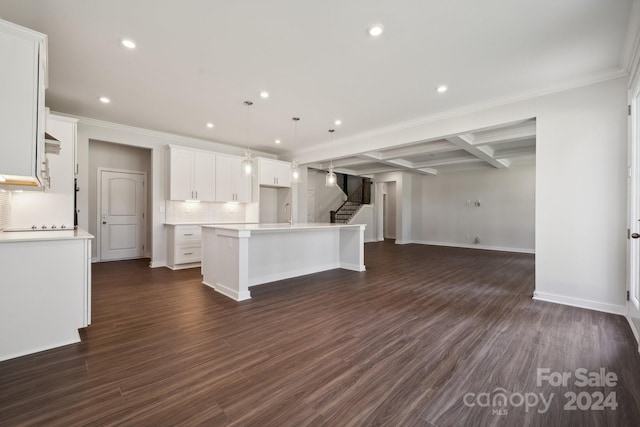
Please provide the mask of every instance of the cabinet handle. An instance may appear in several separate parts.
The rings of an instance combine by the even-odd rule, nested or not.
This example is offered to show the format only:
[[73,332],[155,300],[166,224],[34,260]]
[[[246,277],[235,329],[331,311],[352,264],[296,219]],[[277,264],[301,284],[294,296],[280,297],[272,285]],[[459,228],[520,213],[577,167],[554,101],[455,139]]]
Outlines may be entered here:
[[183,235],[185,236],[193,236],[193,233],[187,233],[185,234]]
[[198,193],[199,192],[195,191],[195,198],[197,201],[198,197]]
[[183,253],[183,255],[191,255],[194,253],[192,252],[185,252],[187,253]]

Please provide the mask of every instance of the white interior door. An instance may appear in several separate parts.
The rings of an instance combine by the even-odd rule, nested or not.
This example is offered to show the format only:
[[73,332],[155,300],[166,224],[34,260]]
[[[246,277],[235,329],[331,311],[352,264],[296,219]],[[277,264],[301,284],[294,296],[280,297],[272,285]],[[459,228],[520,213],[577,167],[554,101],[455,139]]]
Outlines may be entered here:
[[629,167],[629,196],[630,200],[629,207],[629,231],[630,235],[628,253],[629,254],[628,293],[627,311],[637,329],[640,329],[640,85],[638,85],[631,101]]
[[100,212],[100,259],[104,261],[134,258],[141,258],[144,254],[144,246],[146,231],[144,215],[144,210],[146,197],[144,192],[145,186],[145,173],[121,172],[102,170],[100,174],[101,201]]

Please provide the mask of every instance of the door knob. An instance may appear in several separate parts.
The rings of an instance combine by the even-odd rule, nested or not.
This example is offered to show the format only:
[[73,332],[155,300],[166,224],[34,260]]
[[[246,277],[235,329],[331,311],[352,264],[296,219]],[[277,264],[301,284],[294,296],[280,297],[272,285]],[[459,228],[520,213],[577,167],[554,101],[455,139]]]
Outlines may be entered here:
[[102,224],[105,225],[108,223],[105,221],[103,221]]
[[632,233],[631,236],[633,239],[636,239],[640,238],[640,234],[638,233]]

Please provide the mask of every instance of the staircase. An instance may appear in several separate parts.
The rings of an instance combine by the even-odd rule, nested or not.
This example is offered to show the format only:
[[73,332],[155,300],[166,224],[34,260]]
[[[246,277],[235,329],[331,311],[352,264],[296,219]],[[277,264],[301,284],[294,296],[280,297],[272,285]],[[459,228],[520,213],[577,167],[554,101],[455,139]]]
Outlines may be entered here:
[[332,222],[336,223],[347,224],[353,215],[359,210],[362,205],[362,203],[355,201],[351,201],[347,200],[343,206],[339,210],[335,211],[335,215]]
[[345,189],[352,188],[359,181],[358,187],[348,195],[346,200],[334,211],[330,211],[330,223],[336,223],[347,224],[350,220],[359,210],[362,205],[370,203],[371,193],[371,180],[368,178],[357,177],[348,175],[341,175],[338,180],[340,187],[346,193]]

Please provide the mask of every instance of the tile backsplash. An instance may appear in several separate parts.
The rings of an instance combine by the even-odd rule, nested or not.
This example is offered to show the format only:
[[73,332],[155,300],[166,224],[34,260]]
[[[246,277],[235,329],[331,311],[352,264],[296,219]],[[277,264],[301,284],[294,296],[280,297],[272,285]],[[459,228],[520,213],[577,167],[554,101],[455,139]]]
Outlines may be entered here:
[[234,203],[193,202],[185,201],[175,201],[167,200],[165,205],[166,209],[166,222],[230,222],[234,221],[243,222],[246,220],[246,207],[244,204]]

